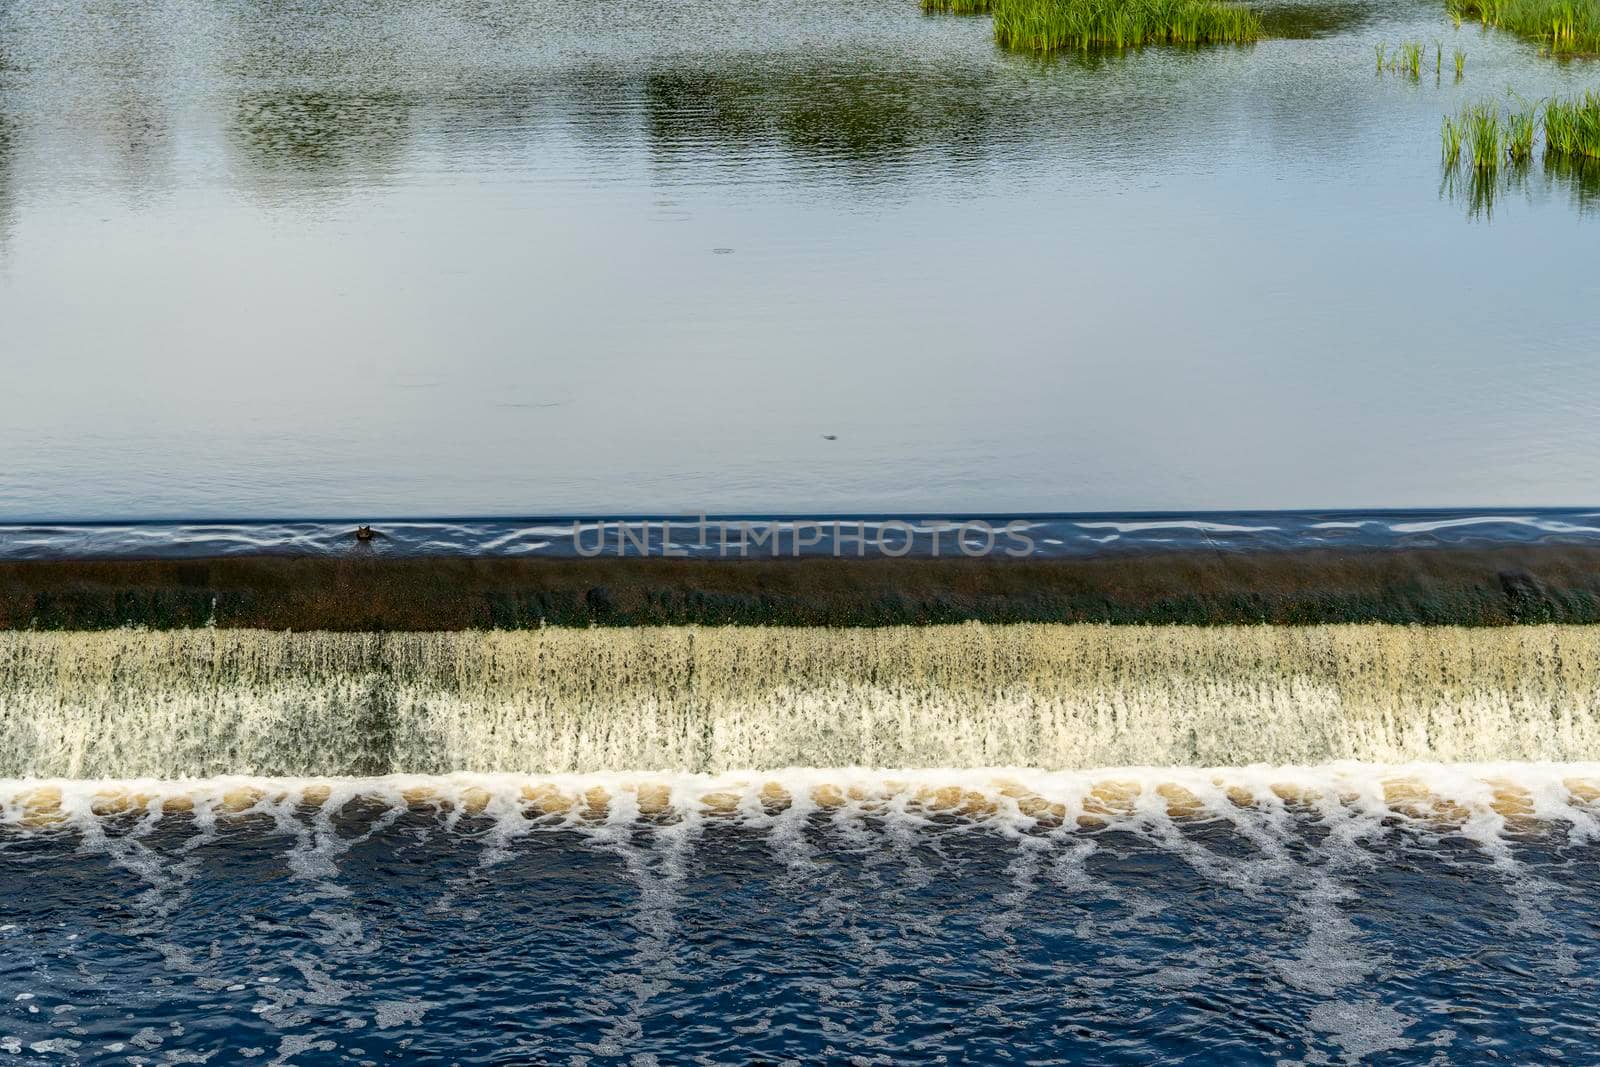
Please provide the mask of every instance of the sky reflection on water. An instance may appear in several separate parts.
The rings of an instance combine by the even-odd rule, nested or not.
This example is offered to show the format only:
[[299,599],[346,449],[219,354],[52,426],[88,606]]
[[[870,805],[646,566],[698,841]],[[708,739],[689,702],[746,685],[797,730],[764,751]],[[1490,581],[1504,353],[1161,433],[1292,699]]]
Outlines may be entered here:
[[[14,404],[0,431],[8,471],[0,518],[606,512],[1055,510],[1588,504],[1594,497],[1597,297],[1588,180],[1541,170],[1493,202],[1442,185],[1436,136],[1440,115],[1513,86],[1530,98],[1597,84],[1593,64],[1547,62],[1514,38],[1453,27],[1431,3],[1272,7],[1267,22],[1283,37],[1252,47],[1034,59],[994,49],[985,19],[927,18],[901,2],[795,7],[774,3],[216,4],[173,2],[0,11],[0,366]],[[1470,53],[1465,80],[1375,76],[1373,43],[1436,39]]]

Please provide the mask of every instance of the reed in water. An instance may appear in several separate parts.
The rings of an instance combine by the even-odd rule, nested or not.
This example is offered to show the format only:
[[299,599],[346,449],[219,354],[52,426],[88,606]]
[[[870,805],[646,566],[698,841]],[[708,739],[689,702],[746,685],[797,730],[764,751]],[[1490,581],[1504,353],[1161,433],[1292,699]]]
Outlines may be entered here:
[[1249,8],[1224,0],[1013,0],[991,0],[995,37],[1002,47],[1043,52],[1068,49],[1121,48],[1153,44],[1189,45],[1254,42],[1261,37],[1261,21]]
[[1483,26],[1503,29],[1542,43],[1551,54],[1600,53],[1600,0],[1447,0],[1447,8],[1459,24],[1464,19],[1477,19]]
[[923,11],[931,13],[940,13],[958,15],[978,15],[991,13],[991,0],[923,0]]
[[1556,98],[1530,105],[1526,104],[1504,111],[1495,103],[1478,103],[1465,106],[1457,117],[1445,117],[1442,127],[1443,158],[1447,164],[1454,164],[1464,145],[1468,159],[1479,170],[1494,170],[1506,161],[1521,165],[1531,161],[1538,138],[1542,131],[1546,157],[1562,157],[1579,160],[1600,158],[1600,93],[1590,91],[1579,97],[1568,99]]
[[1550,100],[1544,106],[1544,127],[1547,151],[1555,154],[1600,160],[1600,91],[1588,91],[1580,97]]

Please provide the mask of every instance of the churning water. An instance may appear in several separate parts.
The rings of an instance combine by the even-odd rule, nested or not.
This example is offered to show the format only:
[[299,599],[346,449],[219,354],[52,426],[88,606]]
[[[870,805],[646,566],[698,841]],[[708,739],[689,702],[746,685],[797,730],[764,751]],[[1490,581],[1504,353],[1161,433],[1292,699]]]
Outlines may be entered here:
[[1137,769],[1095,773],[794,771],[712,775],[483,776],[3,783],[0,797],[0,1049],[29,1061],[165,1063],[1099,1063],[1590,1063],[1600,947],[1600,765],[1377,766],[1346,763],[1315,768]]
[[1581,1062],[1589,1058],[1600,963],[1600,704],[1600,632],[1586,628],[972,626],[905,629],[673,629],[374,635],[230,631],[11,633],[0,641],[0,1054],[56,1063],[1080,1063]]

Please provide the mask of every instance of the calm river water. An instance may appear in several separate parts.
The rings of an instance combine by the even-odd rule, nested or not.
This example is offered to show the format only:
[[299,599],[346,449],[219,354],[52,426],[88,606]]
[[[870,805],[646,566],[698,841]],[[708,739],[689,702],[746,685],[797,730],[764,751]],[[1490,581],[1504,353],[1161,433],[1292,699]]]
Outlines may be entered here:
[[[1268,6],[1269,40],[1251,48],[1146,51],[1046,62],[997,50],[986,18],[925,17],[912,0],[786,4],[763,0],[299,0],[70,0],[0,3],[0,469],[0,519],[862,511],[903,512],[1592,504],[1600,461],[1596,183],[1534,171],[1487,206],[1443,182],[1439,119],[1468,101],[1600,86],[1600,64],[1544,60],[1518,39],[1454,26],[1431,1]],[[1441,41],[1444,76],[1377,75],[1373,45]],[[1469,53],[1462,82],[1449,69],[1455,47]]]

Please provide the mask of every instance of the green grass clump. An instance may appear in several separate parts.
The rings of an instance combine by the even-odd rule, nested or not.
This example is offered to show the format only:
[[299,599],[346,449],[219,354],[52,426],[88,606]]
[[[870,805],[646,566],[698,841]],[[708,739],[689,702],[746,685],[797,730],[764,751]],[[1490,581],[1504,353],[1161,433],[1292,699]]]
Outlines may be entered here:
[[1423,47],[1421,42],[1406,42],[1401,49],[1401,67],[1403,72],[1408,73],[1414,78],[1420,76],[1421,66],[1421,59]]
[[1504,127],[1504,142],[1508,158],[1514,163],[1524,163],[1531,159],[1539,125],[1539,114],[1537,109],[1525,111],[1513,111],[1506,116]]
[[1457,48],[1454,53],[1455,76],[1458,81],[1463,77],[1467,57],[1465,51]]
[[1441,127],[1442,157],[1447,167],[1453,167],[1464,153],[1477,171],[1495,171],[1504,161],[1523,169],[1531,160],[1542,129],[1547,163],[1552,160],[1581,161],[1600,158],[1600,92],[1590,91],[1578,98],[1553,100],[1504,112],[1496,105],[1484,103],[1468,105],[1455,117],[1446,116]]
[[[1440,194],[1467,201],[1469,217],[1491,219],[1497,198],[1526,189],[1541,131],[1544,145],[1542,165],[1546,185],[1568,187],[1581,213],[1600,205],[1600,92],[1590,91],[1578,98],[1549,100],[1532,106],[1522,102],[1503,111],[1498,104],[1485,103],[1469,106],[1456,116],[1445,116],[1440,130],[1444,176]],[[1466,169],[1459,166],[1464,156],[1471,164]]]
[[996,43],[1004,47],[1041,52],[1102,47],[1122,48],[1154,43],[1197,45],[1202,44],[1255,42],[1261,35],[1261,22],[1251,9],[1225,0],[992,0]]
[[988,14],[991,10],[991,0],[922,0],[923,12],[959,15],[975,15]]
[[1463,18],[1477,19],[1485,26],[1500,28],[1540,42],[1553,54],[1591,53],[1600,52],[1600,0],[1446,0],[1447,8],[1458,25]]
[[1600,92],[1589,91],[1582,97],[1569,100],[1550,100],[1544,106],[1544,123],[1547,151],[1559,155],[1600,158]]
[[1400,44],[1394,52],[1389,52],[1384,44],[1376,44],[1377,69],[1380,74],[1384,72],[1404,74],[1414,78],[1419,77],[1423,66],[1424,47],[1422,42],[1410,41]]
[[1468,157],[1475,168],[1487,170],[1497,168],[1504,158],[1503,135],[1500,113],[1496,107],[1484,103],[1465,107],[1459,118]]
[[1442,151],[1444,162],[1448,165],[1454,165],[1459,159],[1464,138],[1462,123],[1455,118],[1447,115],[1442,122]]

